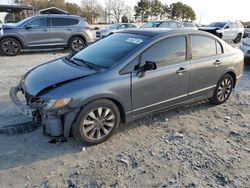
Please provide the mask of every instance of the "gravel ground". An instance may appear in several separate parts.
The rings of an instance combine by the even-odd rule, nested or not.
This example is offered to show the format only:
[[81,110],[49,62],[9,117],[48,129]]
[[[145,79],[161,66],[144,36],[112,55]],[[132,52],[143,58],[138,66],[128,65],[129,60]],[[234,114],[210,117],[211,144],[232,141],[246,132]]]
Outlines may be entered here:
[[[16,187],[14,188],[55,187],[186,187],[190,188],[199,187],[250,187],[250,98],[250,67],[246,65],[243,78],[240,84],[234,91],[228,103],[218,106],[210,105],[207,101],[203,101],[166,112],[153,115],[127,125],[122,125],[117,133],[105,143],[90,147],[85,147],[77,142],[72,138],[66,143],[59,143],[53,144],[47,143],[51,139],[42,134],[41,128],[27,134],[12,136],[0,135],[0,188]],[[55,51],[48,52],[26,52],[16,57],[6,57],[0,56],[0,127],[5,125],[28,121],[29,120],[17,112],[8,95],[9,88],[15,85],[26,71],[39,64],[65,55],[69,52]]]

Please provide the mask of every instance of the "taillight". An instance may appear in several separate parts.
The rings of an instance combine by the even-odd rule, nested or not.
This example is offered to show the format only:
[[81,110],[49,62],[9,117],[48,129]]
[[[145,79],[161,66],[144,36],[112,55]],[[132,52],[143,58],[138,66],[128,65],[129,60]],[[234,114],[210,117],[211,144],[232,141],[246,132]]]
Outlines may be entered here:
[[85,26],[86,31],[87,30],[91,30],[91,27],[89,26]]

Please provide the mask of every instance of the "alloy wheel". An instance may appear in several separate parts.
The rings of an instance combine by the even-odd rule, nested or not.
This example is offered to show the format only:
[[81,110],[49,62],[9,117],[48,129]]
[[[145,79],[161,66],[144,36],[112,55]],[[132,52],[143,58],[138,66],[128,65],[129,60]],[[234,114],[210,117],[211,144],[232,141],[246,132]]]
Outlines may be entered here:
[[231,92],[233,85],[232,80],[231,80],[227,78],[225,78],[220,84],[218,88],[217,97],[220,102],[222,102],[226,100],[229,96]]
[[98,140],[102,139],[107,136],[111,132],[115,125],[115,115],[113,111],[109,108],[105,107],[99,107],[99,108],[92,110],[87,114],[82,122],[83,126],[82,125],[83,133],[89,140]]
[[84,42],[80,39],[77,38],[73,40],[72,43],[72,47],[73,51],[77,51],[83,48],[84,48]]
[[3,42],[2,46],[2,50],[3,50],[5,54],[12,55],[14,55],[18,53],[19,49],[19,48],[18,44],[14,41],[6,41],[4,42]]

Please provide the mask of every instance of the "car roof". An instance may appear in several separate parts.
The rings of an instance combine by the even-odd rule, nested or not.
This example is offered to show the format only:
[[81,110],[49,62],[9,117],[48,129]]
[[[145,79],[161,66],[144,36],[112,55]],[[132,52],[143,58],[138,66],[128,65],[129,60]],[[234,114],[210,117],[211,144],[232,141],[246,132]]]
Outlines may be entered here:
[[154,37],[164,35],[171,35],[180,34],[178,35],[185,34],[200,34],[210,36],[214,36],[211,34],[203,31],[191,29],[176,29],[158,28],[140,28],[136,29],[131,29],[123,30],[116,33],[126,33],[130,34],[141,35],[150,37]]
[[67,18],[65,17],[74,18],[83,18],[81,17],[76,15],[72,15],[60,14],[41,14],[39,15],[31,16],[35,18],[36,17],[60,17]]

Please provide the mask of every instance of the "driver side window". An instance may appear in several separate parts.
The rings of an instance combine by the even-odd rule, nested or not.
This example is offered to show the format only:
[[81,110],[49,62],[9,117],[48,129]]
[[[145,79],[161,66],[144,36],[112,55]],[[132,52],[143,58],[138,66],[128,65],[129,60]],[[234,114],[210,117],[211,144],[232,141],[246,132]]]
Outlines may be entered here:
[[178,37],[173,37],[162,40],[152,46],[142,54],[142,63],[146,61],[151,61],[156,63],[157,67],[161,67],[171,65],[178,63],[183,62],[186,60],[186,37],[184,36],[180,36]]
[[28,23],[30,24],[27,24],[33,28],[43,27],[47,27],[48,26],[47,23],[47,18],[37,18],[39,19],[35,19]]

